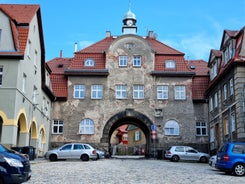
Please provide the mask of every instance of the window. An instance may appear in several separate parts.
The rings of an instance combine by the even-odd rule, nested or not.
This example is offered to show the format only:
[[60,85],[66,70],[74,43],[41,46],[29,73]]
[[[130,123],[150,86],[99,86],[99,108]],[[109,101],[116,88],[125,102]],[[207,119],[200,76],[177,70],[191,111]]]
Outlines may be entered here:
[[126,99],[127,97],[127,86],[125,85],[116,85],[116,99]]
[[179,135],[179,125],[176,121],[172,120],[171,120],[167,122],[166,123],[164,128],[165,130],[165,135]]
[[133,65],[133,66],[138,67],[142,66],[141,65],[141,56],[134,56]]
[[63,134],[63,120],[53,120],[52,131],[53,134]]
[[81,121],[79,127],[79,133],[82,134],[94,134],[94,122],[90,119],[85,119]]
[[74,85],[74,92],[73,97],[75,98],[84,99],[85,97],[85,85]]
[[61,148],[62,151],[66,150],[64,151],[70,151],[72,148],[72,144],[68,144],[70,145],[66,145]]
[[37,96],[38,94],[37,89],[34,85],[33,94],[33,98],[32,96],[33,100],[33,104],[36,105],[37,105]]
[[139,141],[140,139],[140,131],[135,131],[134,136],[134,141]]
[[185,86],[175,86],[175,99],[178,100],[182,100],[186,99],[186,90]]
[[37,57],[38,53],[36,49],[35,51],[34,58],[34,66],[37,67]]
[[74,148],[72,149],[76,150],[80,150],[85,148],[84,147],[82,144],[74,144]]
[[207,123],[205,122],[196,122],[196,135],[199,136],[206,136],[207,134]]
[[174,69],[176,66],[176,64],[174,60],[166,60],[165,63],[165,68],[172,69]]
[[0,66],[0,86],[2,86],[3,74],[3,66]]
[[210,112],[213,111],[213,99],[214,98],[210,97],[209,102],[209,110]]
[[226,100],[227,98],[227,86],[228,85],[224,84],[223,89],[223,100]]
[[212,80],[217,76],[218,70],[218,63],[216,60],[212,65],[210,69],[210,79]]
[[101,85],[92,85],[91,88],[91,98],[94,99],[102,99],[103,95],[102,92],[103,94],[103,86]]
[[164,85],[162,86],[157,86],[157,99],[168,99],[168,86]]
[[26,78],[27,78],[26,74],[23,74],[22,85],[22,92],[25,93],[26,91]]
[[223,123],[224,135],[228,135],[229,133],[229,121],[227,116],[223,119]]
[[236,129],[235,116],[234,111],[231,115],[231,130],[233,133]]
[[93,59],[86,59],[84,63],[84,66],[90,66],[90,67],[95,65],[95,63]]
[[214,95],[214,108],[218,107],[218,96],[217,91]]
[[136,99],[144,99],[144,86],[142,85],[137,85],[133,87],[133,98]]
[[214,134],[214,128],[213,126],[210,130],[210,142],[214,142],[215,141]]
[[119,56],[119,66],[127,66],[127,56]]
[[230,91],[230,95],[233,95],[234,93],[233,79],[231,78],[229,82]]

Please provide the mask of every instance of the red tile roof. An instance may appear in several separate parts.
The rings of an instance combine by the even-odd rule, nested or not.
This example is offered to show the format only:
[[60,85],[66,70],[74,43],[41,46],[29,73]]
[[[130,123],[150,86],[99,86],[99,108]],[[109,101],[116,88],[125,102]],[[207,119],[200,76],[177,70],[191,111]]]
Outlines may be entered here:
[[73,58],[56,58],[51,60],[46,63],[49,67],[51,70],[51,78],[52,88],[53,92],[57,98],[61,98],[66,99],[68,95],[67,77],[65,76],[64,72],[69,66],[73,60]]
[[205,98],[205,92],[208,86],[209,82],[209,76],[194,76],[192,82],[192,99],[195,100],[204,100]]
[[187,62],[191,70],[192,69],[196,74],[197,75],[209,75],[209,71],[208,64],[206,61],[200,60],[188,60]]
[[[4,12],[9,18],[12,31],[13,38],[14,40],[14,44],[16,51],[14,52],[0,52],[0,55],[10,56],[17,55],[23,55],[26,47],[29,29],[28,25],[36,14],[40,9],[40,5],[33,5],[13,4],[0,4],[0,11]],[[25,24],[25,27],[21,26]]]

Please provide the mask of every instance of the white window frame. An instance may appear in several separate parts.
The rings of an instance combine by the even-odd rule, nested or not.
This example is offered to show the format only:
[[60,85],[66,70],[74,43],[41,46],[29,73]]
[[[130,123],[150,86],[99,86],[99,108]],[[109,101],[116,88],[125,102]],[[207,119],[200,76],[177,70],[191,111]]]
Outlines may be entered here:
[[116,99],[126,99],[127,97],[127,85],[116,85]]
[[[63,120],[53,120],[52,127],[52,134],[63,134],[64,122]],[[56,131],[54,131],[54,129],[56,126]]]
[[134,85],[133,88],[133,99],[144,99],[144,86],[142,85]]
[[123,67],[127,66],[127,56],[124,55],[120,55],[119,58],[119,66]]
[[89,58],[85,60],[84,65],[85,66],[92,67],[96,64],[95,63],[94,59]]
[[134,136],[134,141],[140,141],[140,131],[136,130],[138,131],[135,131]]
[[93,120],[87,118],[85,119],[84,119],[80,122],[79,127],[79,134],[87,134],[91,135],[94,134],[94,124]]
[[92,85],[91,88],[91,99],[102,99],[103,97],[103,86],[101,85]]
[[168,87],[167,85],[160,85],[158,86],[157,87],[157,99],[161,99],[159,100],[164,99],[168,99],[168,90],[169,92]]
[[82,99],[86,98],[85,97],[85,85],[74,85],[74,87],[73,98]]
[[178,122],[177,122],[174,120],[170,120],[166,122],[164,128],[165,135],[171,135],[178,136],[179,134],[179,126]]
[[170,69],[175,69],[176,67],[176,62],[173,60],[166,60],[165,63],[165,68]]
[[139,55],[134,55],[133,62],[133,66],[136,67],[140,67],[141,65],[141,56]]
[[175,100],[185,100],[186,98],[186,86],[184,86],[178,85],[180,86],[175,86]]
[[196,135],[199,136],[207,136],[207,123],[202,121],[198,121],[197,123],[196,121]]

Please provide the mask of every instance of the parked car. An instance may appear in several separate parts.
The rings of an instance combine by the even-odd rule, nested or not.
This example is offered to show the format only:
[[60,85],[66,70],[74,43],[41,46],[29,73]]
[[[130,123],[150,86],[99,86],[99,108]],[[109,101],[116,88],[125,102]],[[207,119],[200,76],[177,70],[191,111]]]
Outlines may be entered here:
[[89,159],[91,159],[95,160],[97,157],[96,151],[91,145],[82,143],[68,143],[56,149],[51,150],[45,153],[45,158],[50,160],[51,161],[56,161],[60,159],[80,159],[83,161],[89,161]]
[[225,143],[219,150],[217,154],[217,160],[215,166],[218,169],[227,173],[231,173],[238,176],[242,176],[245,175],[245,142],[227,142],[229,143]]
[[216,161],[217,159],[217,155],[214,155],[210,157],[209,161],[209,165],[214,168],[215,168]]
[[102,150],[98,148],[96,148],[97,159],[105,158],[105,154],[106,155],[105,151]]
[[0,182],[1,184],[8,183],[22,183],[28,181],[31,177],[31,169],[30,162],[28,156],[29,155],[24,155],[17,152],[13,150],[7,148],[1,144],[0,145]]
[[170,159],[171,161],[178,162],[180,160],[187,160],[198,161],[203,163],[207,163],[210,157],[210,155],[206,153],[199,152],[195,149],[191,147],[187,146],[173,146],[168,150],[166,151],[165,156],[166,159]]

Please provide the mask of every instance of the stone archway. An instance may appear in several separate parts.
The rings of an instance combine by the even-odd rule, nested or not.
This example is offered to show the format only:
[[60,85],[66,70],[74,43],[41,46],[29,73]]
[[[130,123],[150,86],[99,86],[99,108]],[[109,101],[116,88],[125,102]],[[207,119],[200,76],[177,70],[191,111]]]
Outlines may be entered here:
[[153,123],[147,116],[139,112],[135,111],[133,110],[135,109],[125,109],[127,110],[118,113],[113,116],[109,119],[104,127],[103,132],[102,138],[101,139],[101,143],[107,143],[108,145],[108,150],[110,150],[110,138],[115,130],[120,126],[125,124],[129,122],[134,125],[140,128],[143,132],[145,136],[146,140],[146,151],[145,149],[146,156],[149,156],[151,147],[151,137],[150,130],[151,126]]

